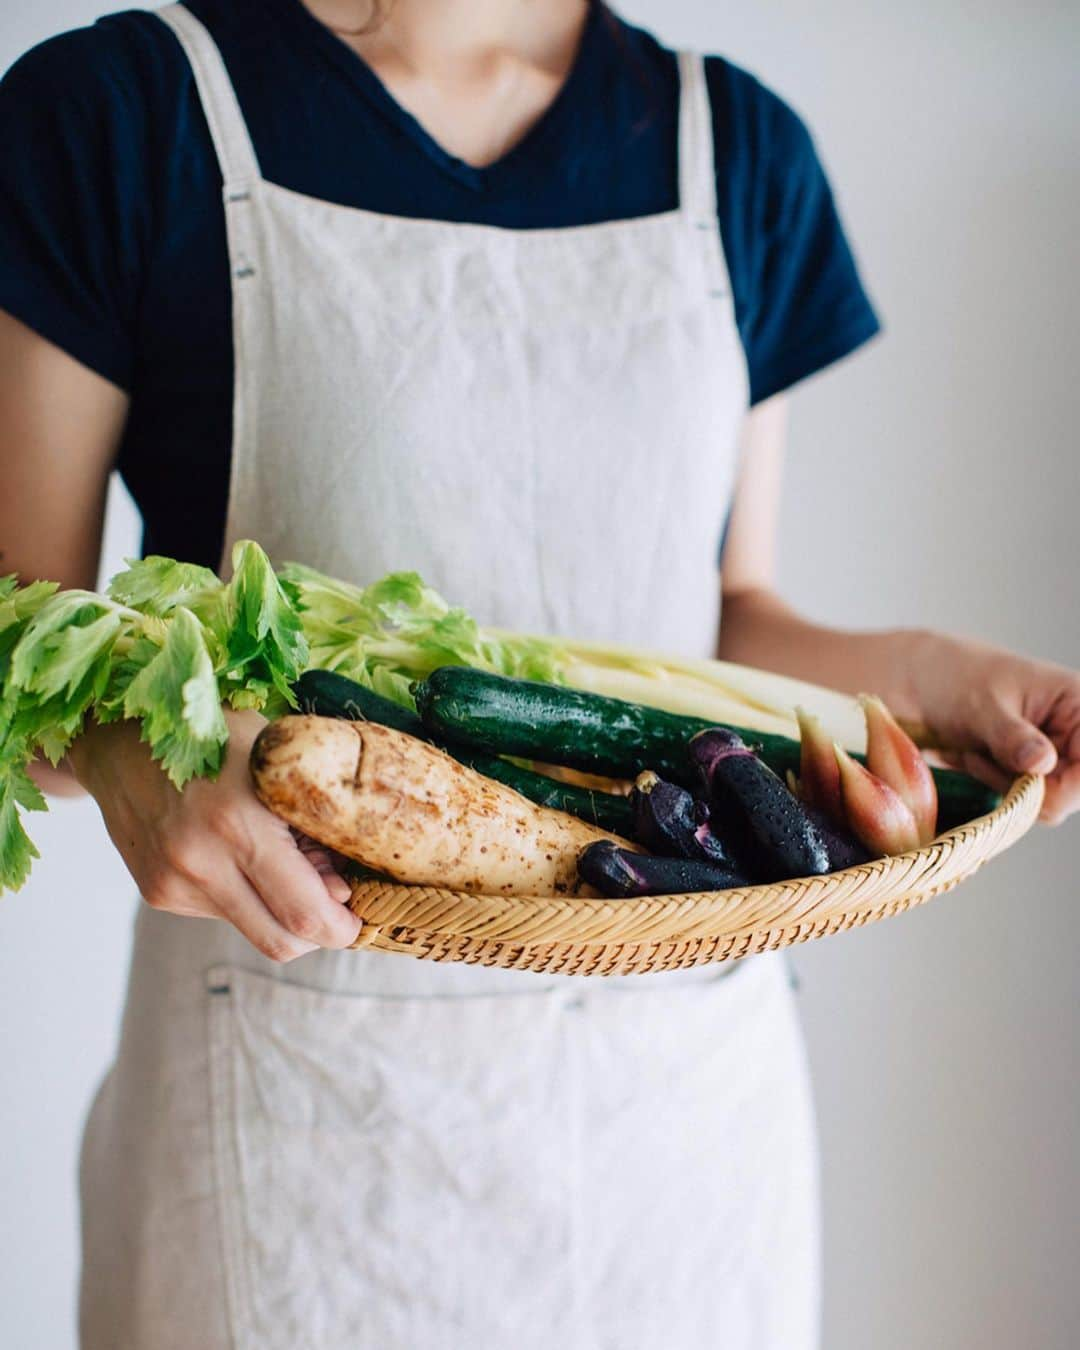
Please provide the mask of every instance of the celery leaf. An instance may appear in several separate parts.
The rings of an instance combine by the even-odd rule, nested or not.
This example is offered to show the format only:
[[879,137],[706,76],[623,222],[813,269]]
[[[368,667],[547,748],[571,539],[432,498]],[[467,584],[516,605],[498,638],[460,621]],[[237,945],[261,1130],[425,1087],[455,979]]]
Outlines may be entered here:
[[205,567],[152,554],[140,560],[128,560],[127,569],[113,577],[109,583],[108,594],[115,601],[146,613],[165,616],[178,606],[190,607],[206,592],[214,593],[222,588],[222,583],[213,571]]
[[239,541],[233,551],[233,577],[228,587],[234,614],[227,640],[228,674],[233,679],[251,677],[271,683],[286,700],[291,700],[291,684],[307,665],[309,652],[300,617],[280,583],[265,553],[251,541]]
[[40,854],[23,827],[19,808],[26,793],[25,772],[10,771],[0,774],[0,889],[19,890],[28,878],[32,863]]
[[125,717],[141,719],[143,739],[176,787],[180,788],[195,775],[215,774],[220,767],[228,732],[221,708],[217,683],[202,629],[192,612],[180,606],[174,610],[163,646],[127,685],[123,703]]

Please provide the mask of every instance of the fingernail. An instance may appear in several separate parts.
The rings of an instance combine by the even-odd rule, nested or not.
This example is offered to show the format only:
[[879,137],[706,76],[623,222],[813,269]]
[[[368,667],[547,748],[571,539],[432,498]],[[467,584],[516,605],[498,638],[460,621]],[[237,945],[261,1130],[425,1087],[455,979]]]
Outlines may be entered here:
[[1046,748],[1044,743],[1034,739],[1025,743],[1018,752],[1018,763],[1021,768],[1030,769],[1044,760],[1046,756]]

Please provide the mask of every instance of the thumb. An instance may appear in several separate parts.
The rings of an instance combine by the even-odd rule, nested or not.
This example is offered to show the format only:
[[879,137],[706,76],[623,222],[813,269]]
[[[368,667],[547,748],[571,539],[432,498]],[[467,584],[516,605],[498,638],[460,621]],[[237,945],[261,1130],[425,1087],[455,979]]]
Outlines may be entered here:
[[987,748],[998,765],[1014,772],[1048,774],[1056,767],[1058,755],[1055,746],[1038,728],[1024,718],[996,704],[986,709],[981,732]]

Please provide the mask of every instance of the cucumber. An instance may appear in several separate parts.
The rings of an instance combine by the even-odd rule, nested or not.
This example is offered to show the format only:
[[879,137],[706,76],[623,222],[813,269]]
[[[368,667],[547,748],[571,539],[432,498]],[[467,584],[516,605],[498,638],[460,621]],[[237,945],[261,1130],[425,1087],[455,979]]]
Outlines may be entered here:
[[433,741],[432,736],[416,713],[401,706],[337,672],[312,669],[303,673],[292,685],[301,713],[351,720],[370,720],[426,741]]
[[353,720],[369,720],[436,744],[462,763],[512,788],[536,804],[569,813],[608,832],[630,839],[633,834],[633,811],[628,798],[562,783],[493,755],[451,743],[427,728],[416,714],[336,672],[309,669],[292,685],[302,713]]
[[[414,689],[418,712],[429,730],[444,742],[497,755],[504,754],[561,764],[610,777],[631,779],[647,769],[694,792],[699,786],[687,749],[691,737],[714,726],[713,722],[556,685],[501,676],[465,667],[440,667]],[[994,810],[1001,795],[967,775],[951,770],[933,769],[939,800],[939,832]],[[732,725],[729,729],[736,732],[774,772],[784,779],[788,770],[799,773],[800,743],[795,739]]]
[[490,753],[516,755],[621,779],[632,779],[648,768],[662,778],[693,790],[698,780],[686,754],[690,736],[712,724],[608,697],[544,683],[501,676],[464,667],[440,667],[414,689],[418,713],[429,730],[451,742]]

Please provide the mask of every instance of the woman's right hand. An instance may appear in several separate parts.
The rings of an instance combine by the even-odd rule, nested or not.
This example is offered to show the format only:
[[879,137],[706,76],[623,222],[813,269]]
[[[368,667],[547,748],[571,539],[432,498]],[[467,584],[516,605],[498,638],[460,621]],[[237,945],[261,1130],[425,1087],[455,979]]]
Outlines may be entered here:
[[345,949],[355,941],[361,924],[344,905],[351,891],[324,850],[303,850],[288,825],[263,806],[254,793],[248,767],[249,750],[265,721],[258,713],[226,711],[230,737],[222,770],[216,780],[194,779],[178,792],[141,743],[137,724],[126,722],[91,726],[70,750],[69,761],[77,780],[97,801],[109,834],[148,904],[156,909],[184,916],[219,918],[232,923],[265,957],[283,963],[321,947]]

